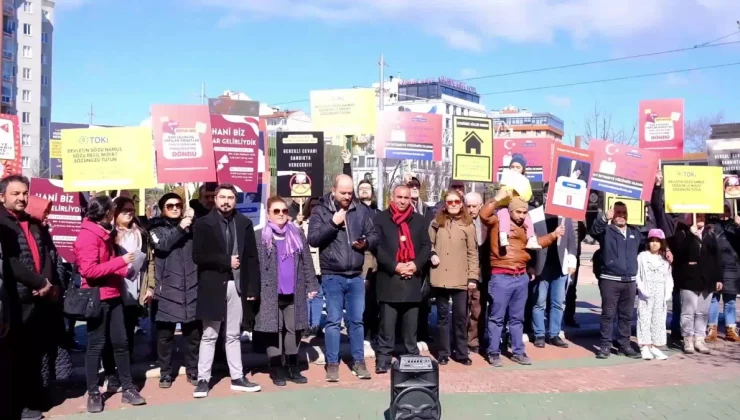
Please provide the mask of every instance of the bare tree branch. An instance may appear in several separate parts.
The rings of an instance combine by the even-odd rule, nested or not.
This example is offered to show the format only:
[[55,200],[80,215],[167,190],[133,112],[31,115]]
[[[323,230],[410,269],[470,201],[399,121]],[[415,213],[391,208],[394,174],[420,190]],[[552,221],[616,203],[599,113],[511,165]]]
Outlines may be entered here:
[[637,145],[637,124],[635,124],[629,129],[624,127],[616,128],[614,126],[612,114],[606,112],[600,107],[598,103],[594,103],[593,113],[586,116],[584,122],[584,134],[583,138],[584,142],[583,146],[587,147],[591,140],[605,140],[613,143],[631,145]]
[[722,112],[718,112],[718,113],[700,117],[699,119],[687,121],[684,130],[684,147],[687,152],[702,152],[706,150],[706,140],[710,138],[712,130],[711,129],[711,125],[723,123],[724,119],[724,116]]

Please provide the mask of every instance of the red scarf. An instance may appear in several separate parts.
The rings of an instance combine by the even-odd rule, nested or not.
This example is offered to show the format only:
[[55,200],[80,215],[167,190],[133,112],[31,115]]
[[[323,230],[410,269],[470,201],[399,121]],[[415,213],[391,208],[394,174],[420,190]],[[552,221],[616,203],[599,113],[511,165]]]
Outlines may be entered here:
[[395,203],[391,203],[389,209],[393,222],[398,226],[399,232],[399,247],[396,258],[399,263],[405,263],[413,261],[415,257],[414,247],[409,228],[408,221],[413,214],[414,210],[413,206],[409,205],[403,213],[397,209]]
[[28,244],[31,255],[34,263],[35,269],[37,273],[41,273],[41,258],[39,248],[34,236],[30,230],[30,223],[28,217],[22,213],[11,212],[15,215],[19,222],[19,224]]

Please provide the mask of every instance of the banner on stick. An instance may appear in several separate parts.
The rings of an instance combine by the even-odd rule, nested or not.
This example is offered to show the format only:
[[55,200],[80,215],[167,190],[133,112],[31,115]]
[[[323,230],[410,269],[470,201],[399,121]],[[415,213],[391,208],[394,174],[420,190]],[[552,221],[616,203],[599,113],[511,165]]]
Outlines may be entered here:
[[589,145],[589,150],[593,151],[595,165],[591,188],[596,190],[641,200],[650,201],[654,185],[655,175],[658,169],[659,158],[658,154],[652,151],[639,149],[631,146],[611,143],[603,140],[590,140]]
[[211,114],[211,121],[214,155],[216,162],[217,179],[219,183],[228,183],[239,186],[248,192],[256,189],[258,184],[259,132],[259,118],[233,115],[219,115]]
[[0,162],[3,166],[2,177],[10,175],[22,173],[22,165],[20,131],[18,116],[16,115],[0,114]]
[[644,100],[639,103],[638,127],[639,133],[639,148],[657,152],[661,159],[679,159],[683,157],[684,135],[684,99],[667,99],[665,100]]
[[453,174],[452,179],[460,181],[481,182],[492,182],[494,177],[492,173],[494,152],[493,147],[492,121],[490,118],[453,116]]
[[504,169],[509,169],[514,154],[521,154],[526,161],[525,175],[530,181],[537,182],[548,182],[550,173],[550,167],[552,159],[552,147],[555,142],[550,138],[494,138],[494,172],[496,175],[496,180],[499,181]]
[[663,167],[665,195],[665,209],[667,213],[699,213],[720,214],[724,212],[724,199],[722,177],[722,167],[716,166],[685,166],[667,165]]
[[322,132],[278,132],[276,142],[277,195],[285,197],[318,197],[323,196],[324,160],[324,137]]
[[553,164],[550,178],[550,183],[545,212],[549,214],[571,218],[578,221],[584,221],[586,215],[592,171],[593,155],[592,151],[555,143],[553,155]]
[[75,263],[75,256],[73,250],[73,244],[80,230],[83,215],[86,210],[86,204],[82,193],[77,192],[65,193],[62,185],[63,181],[59,180],[39,178],[30,178],[30,194],[48,200],[52,202],[52,207],[48,217],[49,230],[53,241],[60,255],[66,262]]
[[442,157],[441,145],[442,141],[442,116],[434,114],[424,114],[409,112],[386,111],[379,114],[377,132],[375,137],[376,155],[386,158],[440,161]]

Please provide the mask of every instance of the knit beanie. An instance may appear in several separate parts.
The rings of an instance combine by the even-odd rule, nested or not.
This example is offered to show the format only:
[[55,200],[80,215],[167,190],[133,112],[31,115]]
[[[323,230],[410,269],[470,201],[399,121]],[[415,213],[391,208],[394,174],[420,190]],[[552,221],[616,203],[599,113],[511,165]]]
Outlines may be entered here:
[[511,199],[508,208],[509,212],[514,212],[515,210],[523,208],[526,209],[528,208],[528,204],[524,200],[517,196],[512,198]]
[[511,160],[510,165],[514,163],[518,163],[524,168],[526,168],[526,161],[525,157],[522,154],[518,153],[514,153]]
[[164,207],[167,201],[171,199],[179,199],[177,200],[183,201],[181,197],[177,194],[172,192],[164,194],[160,199],[159,198],[158,204],[160,211],[164,212]]

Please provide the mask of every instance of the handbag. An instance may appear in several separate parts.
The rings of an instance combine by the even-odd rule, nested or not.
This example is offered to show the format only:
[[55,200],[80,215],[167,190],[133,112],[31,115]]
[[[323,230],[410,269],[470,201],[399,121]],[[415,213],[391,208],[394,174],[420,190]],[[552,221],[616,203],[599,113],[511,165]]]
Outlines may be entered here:
[[98,287],[86,288],[78,288],[74,286],[75,281],[71,281],[69,286],[64,295],[63,304],[63,311],[68,317],[77,320],[85,320],[98,318],[101,314],[100,295],[100,291]]

